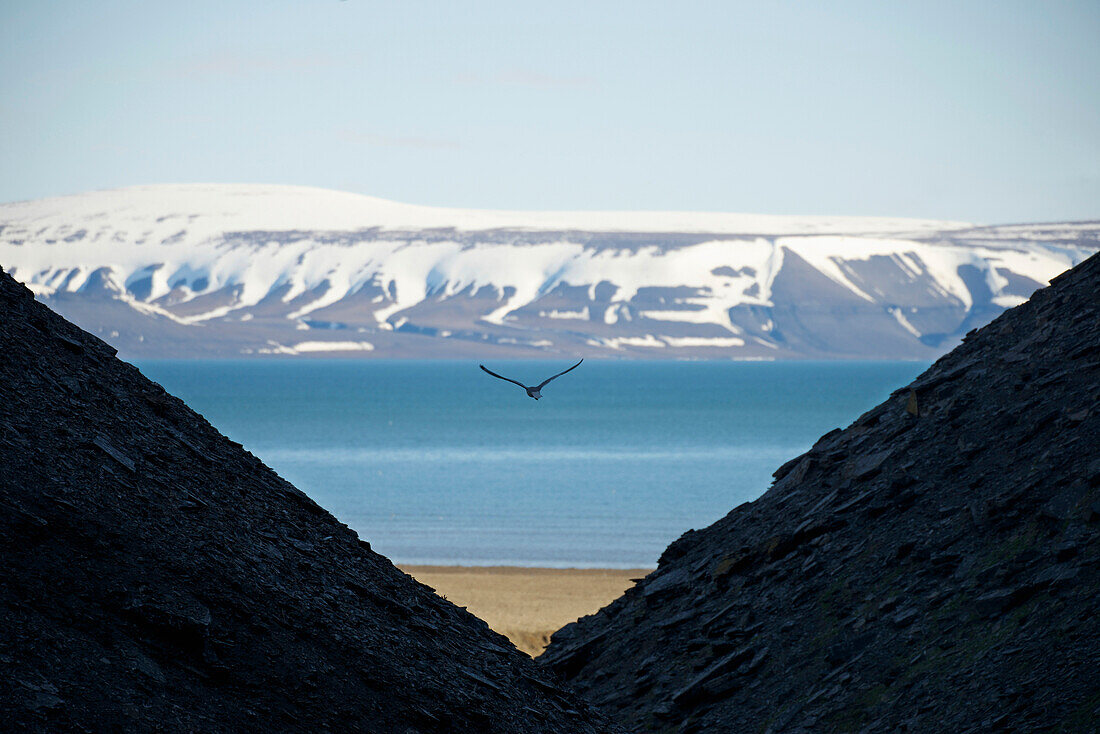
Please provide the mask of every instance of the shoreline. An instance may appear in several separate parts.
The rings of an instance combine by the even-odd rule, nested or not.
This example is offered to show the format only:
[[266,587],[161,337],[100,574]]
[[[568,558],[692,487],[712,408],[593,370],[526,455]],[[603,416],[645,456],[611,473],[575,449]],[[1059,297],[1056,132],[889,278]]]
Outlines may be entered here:
[[541,577],[550,578],[562,576],[601,578],[620,578],[640,579],[657,569],[640,567],[622,568],[602,566],[596,567],[562,566],[527,566],[502,564],[488,565],[438,564],[394,563],[395,566],[404,572],[415,577],[417,573],[442,576],[488,576]]
[[581,617],[595,613],[619,597],[638,580],[654,569],[562,568],[514,566],[471,566],[398,564],[398,568],[443,597],[481,618],[495,631],[509,638],[518,649],[533,657],[538,655],[547,644],[552,633]]

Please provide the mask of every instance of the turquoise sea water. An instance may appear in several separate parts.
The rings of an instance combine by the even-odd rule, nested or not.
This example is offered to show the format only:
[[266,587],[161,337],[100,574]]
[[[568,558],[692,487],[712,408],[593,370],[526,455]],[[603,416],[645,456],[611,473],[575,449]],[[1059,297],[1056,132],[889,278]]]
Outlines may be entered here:
[[[654,565],[662,549],[688,529],[704,527],[767,489],[774,468],[810,447],[823,432],[846,425],[921,372],[928,364],[908,362],[763,363],[590,361],[545,388],[542,401],[530,400],[520,388],[482,373],[473,361],[156,361],[137,366],[353,528],[377,550],[399,563],[589,567],[644,567]],[[488,362],[491,369],[529,384],[536,383],[572,362]]]

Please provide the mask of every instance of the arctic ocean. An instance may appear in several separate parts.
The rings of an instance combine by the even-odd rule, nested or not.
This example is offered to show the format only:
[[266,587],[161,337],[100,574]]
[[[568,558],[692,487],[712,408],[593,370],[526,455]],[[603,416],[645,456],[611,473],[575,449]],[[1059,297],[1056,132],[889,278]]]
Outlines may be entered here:
[[[707,526],[738,505],[764,493],[777,466],[809,448],[826,431],[847,425],[926,369],[924,362],[652,362],[591,360],[545,388],[542,401],[533,401],[518,387],[483,374],[474,361],[189,360],[140,362],[139,368],[342,520],[395,563],[416,564],[634,568],[654,566],[662,549],[688,529]],[[490,369],[534,385],[572,362],[488,362]]]

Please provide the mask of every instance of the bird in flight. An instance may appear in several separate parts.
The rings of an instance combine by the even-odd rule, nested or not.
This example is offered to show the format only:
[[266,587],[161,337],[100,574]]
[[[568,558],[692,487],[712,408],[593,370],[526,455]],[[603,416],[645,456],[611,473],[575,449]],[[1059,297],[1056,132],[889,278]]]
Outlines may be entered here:
[[490,370],[483,365],[478,365],[481,369],[492,376],[512,383],[519,386],[524,389],[529,397],[538,400],[541,396],[541,389],[553,380],[569,372],[574,369],[582,363],[583,359],[577,362],[577,363],[565,370],[548,378],[536,386],[526,386],[517,381],[498,374]]

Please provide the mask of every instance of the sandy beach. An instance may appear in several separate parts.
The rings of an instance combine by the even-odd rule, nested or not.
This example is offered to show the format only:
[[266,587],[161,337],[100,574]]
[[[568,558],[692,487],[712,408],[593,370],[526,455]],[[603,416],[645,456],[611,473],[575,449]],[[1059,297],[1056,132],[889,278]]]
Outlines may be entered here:
[[464,607],[487,622],[492,629],[506,636],[521,650],[533,656],[541,652],[554,631],[582,616],[594,613],[615,599],[633,584],[632,580],[646,576],[652,569],[565,569],[502,567],[401,566],[402,570],[454,603]]

